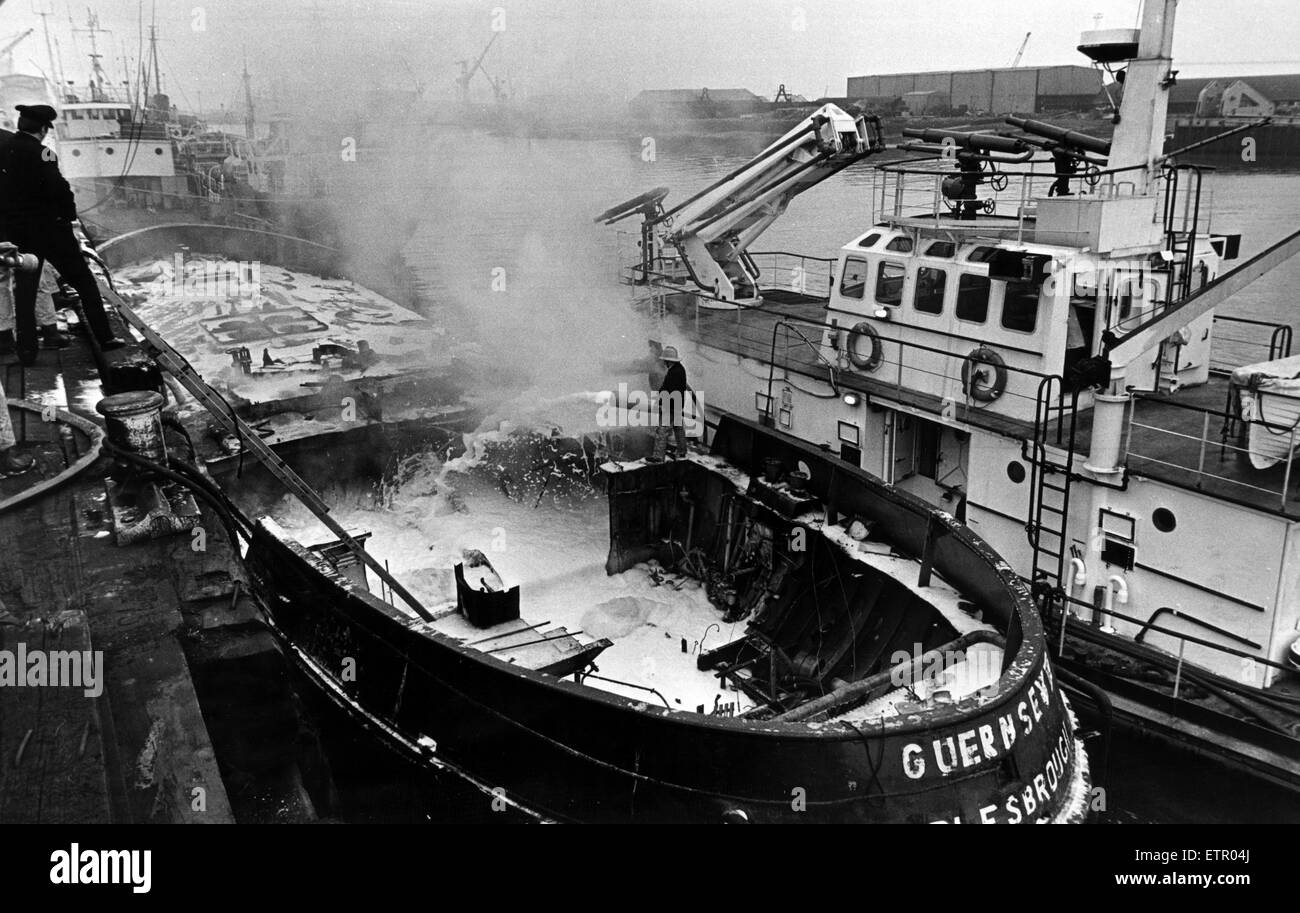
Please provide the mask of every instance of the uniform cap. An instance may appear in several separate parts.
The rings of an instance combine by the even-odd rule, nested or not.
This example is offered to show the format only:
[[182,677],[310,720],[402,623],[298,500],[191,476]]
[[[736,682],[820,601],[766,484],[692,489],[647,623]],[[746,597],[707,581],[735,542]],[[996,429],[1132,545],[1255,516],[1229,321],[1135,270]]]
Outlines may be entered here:
[[48,105],[40,104],[42,105],[20,105],[16,106],[16,110],[23,116],[42,123],[52,126],[57,118],[57,113],[54,108]]

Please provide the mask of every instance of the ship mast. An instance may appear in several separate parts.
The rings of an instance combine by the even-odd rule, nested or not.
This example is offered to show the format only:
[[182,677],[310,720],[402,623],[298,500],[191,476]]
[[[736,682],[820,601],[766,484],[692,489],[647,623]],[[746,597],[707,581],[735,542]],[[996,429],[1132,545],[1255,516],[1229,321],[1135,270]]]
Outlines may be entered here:
[[251,87],[251,77],[247,69],[247,60],[245,55],[242,77],[244,89],[246,109],[245,122],[246,139],[250,145],[254,141],[255,118],[255,111]]
[[108,101],[104,88],[108,83],[108,78],[103,69],[101,62],[102,55],[98,52],[97,33],[107,31],[99,27],[98,15],[88,8],[87,13],[87,27],[83,29],[74,29],[74,31],[81,31],[88,32],[90,36],[91,50],[89,55],[91,62],[91,101],[96,102]]
[[1114,132],[1108,166],[1113,169],[1145,166],[1134,172],[1137,192],[1142,193],[1150,189],[1158,172],[1157,161],[1163,154],[1167,116],[1167,93],[1174,83],[1175,71],[1171,70],[1175,15],[1177,0],[1145,0],[1137,56],[1130,61],[1125,72],[1123,97],[1119,122]]
[[55,55],[48,26],[48,18],[51,14],[47,12],[38,13],[42,20],[44,36],[50,68],[49,79],[56,81],[56,91],[57,101],[61,103],[63,99],[64,85],[64,75]]
[[150,43],[151,65],[153,75],[154,93],[159,95],[163,94],[163,88],[157,50],[157,30],[156,23],[151,23],[150,28]]

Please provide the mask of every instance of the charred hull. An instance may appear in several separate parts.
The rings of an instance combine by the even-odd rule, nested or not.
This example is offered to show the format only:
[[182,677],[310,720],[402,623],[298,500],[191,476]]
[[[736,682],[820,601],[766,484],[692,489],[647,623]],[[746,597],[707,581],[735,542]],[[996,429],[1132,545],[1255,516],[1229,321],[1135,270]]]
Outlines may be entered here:
[[[718,717],[625,698],[470,649],[374,597],[318,553],[288,539],[266,520],[259,524],[246,558],[250,574],[265,603],[271,628],[310,680],[392,748],[469,779],[484,792],[484,802],[505,801],[543,819],[585,821],[809,822],[1074,821],[1084,817],[1089,783],[1086,756],[1075,735],[1073,718],[1046,657],[1041,626],[1024,585],[977,537],[923,503],[798,441],[745,422],[726,420],[715,437],[714,453],[736,466],[751,467],[770,457],[802,460],[811,470],[808,490],[834,509],[872,517],[901,553],[928,554],[933,569],[982,605],[1006,642],[1006,664],[994,687],[969,700],[858,725],[825,721]],[[615,477],[612,499],[620,486],[653,481],[631,471]],[[647,472],[665,474],[688,471],[671,464]]]

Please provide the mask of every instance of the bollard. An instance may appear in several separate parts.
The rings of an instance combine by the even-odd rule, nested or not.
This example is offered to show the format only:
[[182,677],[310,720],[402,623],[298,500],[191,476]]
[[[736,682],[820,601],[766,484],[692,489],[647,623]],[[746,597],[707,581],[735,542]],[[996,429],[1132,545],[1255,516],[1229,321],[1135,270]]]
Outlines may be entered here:
[[[146,459],[166,466],[167,455],[160,412],[165,399],[155,391],[132,391],[107,396],[97,404],[96,410],[105,417],[107,437],[111,444]],[[119,460],[119,466],[131,473],[138,471]]]

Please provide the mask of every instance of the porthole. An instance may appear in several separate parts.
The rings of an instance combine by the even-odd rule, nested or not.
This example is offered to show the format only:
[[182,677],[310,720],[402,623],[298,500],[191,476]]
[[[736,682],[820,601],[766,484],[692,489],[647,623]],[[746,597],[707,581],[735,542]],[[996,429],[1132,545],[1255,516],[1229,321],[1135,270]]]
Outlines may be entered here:
[[106,155],[110,155],[114,154],[114,149],[111,147],[105,147],[105,153]]
[[1026,471],[1024,466],[1021,462],[1013,460],[1008,463],[1006,471],[1009,479],[1016,484],[1023,482],[1026,476]]
[[82,154],[80,149],[73,149],[71,153],[73,157],[78,157]]
[[159,156],[163,155],[163,149],[160,147],[156,147],[154,151],[156,155],[160,155]]
[[1166,508],[1161,507],[1156,509],[1152,515],[1152,522],[1156,529],[1164,533],[1172,532],[1176,527],[1177,522],[1174,513]]

